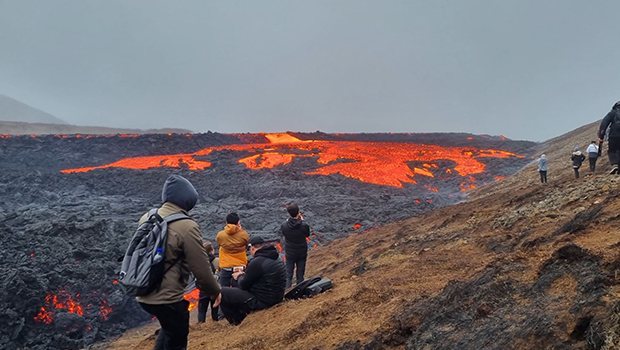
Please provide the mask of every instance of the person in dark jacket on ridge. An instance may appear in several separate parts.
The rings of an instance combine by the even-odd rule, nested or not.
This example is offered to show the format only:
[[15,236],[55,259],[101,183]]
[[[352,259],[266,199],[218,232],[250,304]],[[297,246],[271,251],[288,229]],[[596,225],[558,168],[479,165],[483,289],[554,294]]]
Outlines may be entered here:
[[251,237],[249,244],[250,252],[254,257],[249,263],[246,270],[233,273],[233,278],[239,287],[222,287],[220,308],[231,325],[239,325],[249,313],[268,308],[282,301],[284,297],[286,280],[284,263],[280,258],[277,249],[271,244],[267,243],[260,237]]
[[[211,306],[211,316],[214,321],[219,321],[218,312],[218,308],[213,306],[213,300],[208,293],[200,290],[199,297],[198,310],[197,317],[199,323],[204,323],[206,320],[206,314],[210,304]],[[203,246],[209,258],[210,266],[211,270],[217,278],[216,271],[216,267],[214,266],[214,262],[216,258],[214,254],[215,252],[212,242],[205,242]]]
[[[165,272],[160,287],[150,294],[136,298],[143,309],[158,319],[161,329],[156,339],[154,350],[186,350],[189,330],[189,304],[184,298],[184,292],[188,283],[190,272],[195,276],[198,288],[214,299],[214,306],[217,307],[221,301],[220,288],[209,266],[209,259],[203,247],[202,237],[199,226],[193,219],[183,219],[169,224],[168,229],[165,262]],[[156,211],[163,218],[176,213],[187,213],[194,207],[198,199],[198,194],[190,182],[181,176],[172,175],[165,182],[162,193],[163,205]],[[148,212],[140,220],[140,224],[147,220]]]
[[303,221],[304,219],[300,212],[297,204],[292,203],[287,206],[287,210],[290,216],[285,223],[281,224],[281,234],[284,238],[284,246],[286,261],[286,288],[292,287],[292,281],[293,273],[296,267],[296,284],[301,283],[304,279],[308,250],[306,238],[310,236],[310,232],[309,225]]
[[610,174],[619,174],[620,154],[620,101],[615,103],[610,112],[605,116],[600,125],[599,131],[598,133],[599,143],[603,142],[608,129],[609,127],[608,144],[608,155],[610,163],[612,167]]
[[579,169],[581,166],[586,157],[581,152],[579,148],[580,147],[575,147],[573,152],[571,156],[572,164],[574,170],[575,178],[578,179],[579,177]]

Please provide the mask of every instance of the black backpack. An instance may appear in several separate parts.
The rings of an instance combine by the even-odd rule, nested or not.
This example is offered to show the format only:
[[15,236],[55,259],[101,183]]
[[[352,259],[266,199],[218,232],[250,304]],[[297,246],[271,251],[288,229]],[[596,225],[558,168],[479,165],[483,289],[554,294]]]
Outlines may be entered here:
[[164,271],[167,241],[167,233],[168,225],[175,221],[192,218],[182,213],[177,213],[163,218],[157,213],[157,209],[153,209],[148,212],[148,217],[146,221],[140,225],[134,234],[123,259],[119,275],[118,282],[125,293],[129,296],[145,296],[151,293],[159,287],[163,279],[164,274],[178,262],[180,258],[174,261],[168,269]]
[[305,280],[298,284],[285,295],[285,299],[289,300],[307,298],[323,292],[332,288],[333,288],[333,284],[331,280],[323,278],[319,276],[315,276]]

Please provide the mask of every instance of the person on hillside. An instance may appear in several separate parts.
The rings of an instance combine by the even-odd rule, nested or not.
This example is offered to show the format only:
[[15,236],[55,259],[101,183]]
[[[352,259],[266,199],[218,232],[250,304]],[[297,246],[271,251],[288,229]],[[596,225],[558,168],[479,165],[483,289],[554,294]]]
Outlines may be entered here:
[[599,143],[603,142],[608,129],[609,127],[608,144],[608,155],[610,163],[612,167],[610,174],[619,174],[620,154],[620,101],[615,103],[610,112],[602,120],[598,133]]
[[304,280],[308,248],[307,245],[307,239],[310,235],[310,230],[309,225],[305,222],[297,204],[292,203],[287,206],[287,211],[290,216],[281,226],[281,234],[284,238],[284,246],[286,261],[286,288],[292,287],[292,279],[294,270],[296,269],[296,285]]
[[[210,304],[211,307],[211,316],[214,321],[219,321],[218,312],[218,308],[213,306],[213,300],[208,293],[200,290],[199,297],[198,311],[197,318],[199,323],[204,323],[206,320],[206,314]],[[216,277],[216,279],[220,276],[216,273],[217,269],[215,265],[216,258],[214,254],[215,252],[212,242],[205,242],[203,246],[209,258],[210,266],[211,270]]]
[[586,157],[581,152],[579,148],[580,147],[575,147],[573,152],[571,156],[572,164],[574,170],[575,178],[578,179],[579,177],[579,169],[581,166]]
[[545,154],[542,154],[540,158],[538,160],[538,171],[539,169],[541,183],[547,183],[547,177],[548,161]]
[[239,215],[235,213],[229,213],[226,218],[227,225],[225,226],[224,230],[219,232],[216,237],[216,243],[220,246],[219,251],[220,283],[221,287],[227,287],[231,286],[231,281],[234,270],[239,270],[244,269],[248,261],[246,251],[249,240],[249,236],[247,232],[242,229]]
[[[189,303],[183,298],[185,289],[188,283],[190,272],[195,276],[199,289],[214,299],[214,307],[218,306],[221,299],[219,286],[209,266],[209,259],[202,245],[202,237],[199,226],[193,219],[183,219],[169,224],[168,228],[165,259],[165,272],[160,287],[150,294],[136,298],[144,310],[158,319],[161,329],[156,339],[154,350],[177,350],[186,349],[189,330]],[[186,179],[180,176],[172,175],[165,182],[162,193],[163,205],[156,211],[163,218],[176,213],[188,213],[195,205],[198,199],[198,195],[192,184]],[[148,212],[140,220],[140,225],[147,220]]]
[[590,145],[588,147],[586,151],[588,154],[589,163],[590,167],[590,172],[593,173],[595,172],[596,164],[599,154],[599,148],[595,141],[592,141]]
[[268,308],[282,301],[284,296],[286,281],[285,266],[273,244],[267,243],[260,237],[251,237],[249,245],[250,252],[254,258],[249,263],[246,270],[235,272],[232,276],[238,287],[222,287],[220,308],[231,325],[239,325],[249,313]]

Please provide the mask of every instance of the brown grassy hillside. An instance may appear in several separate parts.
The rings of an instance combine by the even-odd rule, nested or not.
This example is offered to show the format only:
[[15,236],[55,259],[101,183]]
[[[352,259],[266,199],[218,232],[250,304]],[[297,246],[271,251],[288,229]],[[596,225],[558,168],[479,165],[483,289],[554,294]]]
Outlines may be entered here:
[[[319,274],[334,279],[335,289],[309,300],[286,302],[271,309],[252,314],[238,327],[212,322],[191,327],[189,349],[561,349],[616,348],[620,340],[620,234],[619,176],[610,176],[603,172],[573,180],[569,157],[575,144],[584,148],[595,134],[596,125],[592,124],[547,142],[545,151],[550,161],[549,184],[540,185],[534,163],[514,176],[474,192],[470,201],[335,241],[312,251],[309,256],[309,275]],[[156,323],[129,332],[116,342],[109,344],[110,349],[152,349]],[[609,168],[605,156],[599,163]]]

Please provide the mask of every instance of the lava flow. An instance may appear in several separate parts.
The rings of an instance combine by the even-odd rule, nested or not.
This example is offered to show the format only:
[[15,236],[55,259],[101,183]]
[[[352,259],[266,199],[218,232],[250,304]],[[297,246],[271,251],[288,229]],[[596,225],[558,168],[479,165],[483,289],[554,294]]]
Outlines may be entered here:
[[[435,145],[389,142],[333,141],[301,140],[289,134],[264,134],[269,143],[231,145],[206,148],[193,153],[127,158],[105,165],[62,170],[63,173],[76,173],[108,168],[148,169],[158,167],[187,168],[191,170],[203,170],[211,166],[211,162],[195,158],[207,156],[213,152],[227,150],[256,153],[237,161],[251,169],[273,168],[280,165],[290,164],[294,158],[310,157],[315,159],[321,166],[315,170],[305,172],[306,175],[323,175],[338,174],[364,182],[402,188],[404,183],[417,183],[414,176],[434,177],[433,171],[438,168],[434,161],[447,160],[455,163],[453,167],[440,172],[446,174],[457,174],[463,177],[484,172],[485,166],[478,158],[491,157],[497,158],[524,157],[507,151],[466,147],[444,147]],[[408,162],[421,162],[421,167],[409,166]]]
[[188,310],[191,311],[197,308],[199,300],[199,296],[200,292],[199,289],[193,289],[192,291],[184,295],[184,299],[188,301],[189,303]]
[[[41,322],[47,324],[52,324],[56,310],[63,310],[66,312],[82,316],[84,315],[84,310],[79,301],[79,293],[73,297],[67,290],[59,290],[57,294],[52,293],[48,293],[45,299],[45,305],[41,307],[39,313],[34,318],[36,322]],[[112,308],[108,306],[106,301],[102,299],[98,312],[102,319],[105,320],[112,311]],[[87,307],[91,307],[90,303]]]

